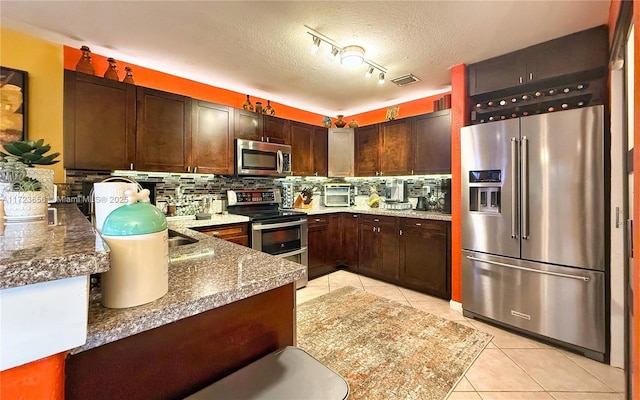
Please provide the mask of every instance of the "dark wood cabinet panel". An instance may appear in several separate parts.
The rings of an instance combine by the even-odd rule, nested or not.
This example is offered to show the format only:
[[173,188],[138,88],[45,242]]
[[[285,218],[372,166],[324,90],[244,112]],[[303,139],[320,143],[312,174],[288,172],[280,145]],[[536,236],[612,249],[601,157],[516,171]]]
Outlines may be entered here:
[[516,86],[524,83],[527,75],[526,64],[526,55],[519,51],[469,65],[468,70],[469,95],[472,96],[479,94],[497,91],[503,89]]
[[358,231],[359,218],[358,214],[340,214],[340,229],[342,234],[341,241],[341,263],[349,268],[349,269],[356,270],[358,266],[358,246],[359,240],[358,235],[359,229]]
[[380,170],[379,155],[379,133],[378,124],[374,124],[365,127],[355,128],[354,132],[355,140],[355,176],[372,176],[377,175]]
[[413,156],[413,165],[412,169],[415,174],[451,174],[451,122],[450,109],[436,112],[415,117],[413,117],[412,126],[412,136],[413,144],[412,148]]
[[234,158],[234,149],[233,138],[231,134],[232,124],[232,110],[227,106],[202,101],[194,100],[193,107],[193,121],[192,132],[191,163],[194,168],[194,172],[217,174],[233,174],[234,170],[233,162]]
[[249,233],[248,224],[244,223],[233,224],[218,226],[195,227],[191,228],[207,235],[215,237],[248,247],[249,245]]
[[336,270],[339,264],[341,236],[340,232],[339,215],[335,214],[329,214],[320,216],[310,216],[307,218],[308,226],[308,273],[309,279],[313,279]]
[[358,271],[372,276],[390,279],[396,281],[399,276],[399,234],[397,217],[390,217],[361,215],[359,228],[359,258]]
[[409,287],[446,299],[450,298],[450,253],[449,248],[450,244],[448,222],[416,219],[402,219],[401,224],[402,233],[400,243],[400,280]]
[[380,124],[379,132],[380,140],[380,171],[385,175],[407,175],[411,173],[412,158],[411,149],[411,118],[402,119],[385,122]]
[[260,141],[263,139],[263,119],[261,114],[241,109],[234,109],[234,137],[236,138],[249,140]]
[[102,170],[130,169],[135,160],[136,98],[136,86],[66,70],[64,74],[64,168],[77,169]]
[[[603,25],[545,42],[494,58],[468,65],[468,90],[470,96],[474,96],[503,91],[501,94],[513,94],[535,88],[541,89],[540,85],[551,84],[558,84],[562,81],[575,82],[579,80],[603,77],[606,72],[608,61],[608,32],[607,27]],[[521,90],[515,90],[522,85]]]
[[135,168],[139,170],[185,172],[190,163],[191,143],[191,123],[192,119],[191,106],[191,98],[170,93],[142,87],[137,87],[137,118],[136,141],[136,163]]
[[317,176],[327,176],[328,172],[328,129],[321,127],[314,127],[313,131],[311,156],[313,160],[313,174]]
[[290,121],[285,119],[267,115],[263,115],[263,135],[266,141],[275,143],[284,144],[290,144]]
[[298,122],[292,121],[291,124],[291,136],[292,158],[292,169],[293,175],[300,176],[306,176],[313,175],[312,142],[312,138],[314,134],[314,126]]

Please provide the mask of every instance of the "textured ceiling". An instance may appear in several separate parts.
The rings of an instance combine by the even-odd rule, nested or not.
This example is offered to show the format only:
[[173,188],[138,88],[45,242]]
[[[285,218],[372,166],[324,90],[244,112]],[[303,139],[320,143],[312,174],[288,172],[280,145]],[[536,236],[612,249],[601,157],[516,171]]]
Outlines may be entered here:
[[[236,1],[4,1],[0,1],[1,25],[76,48],[86,44],[96,53],[227,89],[260,97],[321,114],[354,114],[428,96],[449,89],[451,65],[472,63],[607,22],[610,1],[457,1],[318,2]],[[358,44],[366,49],[365,57],[388,69],[387,82],[383,85],[364,77],[366,66],[349,69],[327,59],[330,47],[324,44],[316,55],[310,54],[311,36],[306,33],[306,25],[343,45]],[[416,75],[422,81],[403,87],[396,86],[389,80],[409,73]]]

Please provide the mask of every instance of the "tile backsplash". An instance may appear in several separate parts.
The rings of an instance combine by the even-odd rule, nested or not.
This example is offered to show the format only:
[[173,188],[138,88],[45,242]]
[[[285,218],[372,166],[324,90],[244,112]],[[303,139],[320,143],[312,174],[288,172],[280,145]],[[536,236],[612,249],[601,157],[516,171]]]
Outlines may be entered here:
[[[66,182],[70,184],[71,196],[81,197],[83,182],[96,183],[113,176],[127,177],[139,182],[154,183],[156,188],[155,201],[165,211],[167,202],[177,202],[187,199],[194,203],[204,196],[210,196],[217,200],[226,199],[226,190],[280,188],[283,181],[294,182],[294,192],[300,192],[303,188],[311,186],[319,199],[322,194],[324,184],[340,182],[351,184],[354,188],[357,196],[369,196],[372,187],[376,187],[379,195],[383,196],[385,181],[391,177],[374,177],[356,178],[290,177],[285,178],[221,176],[206,174],[182,173],[165,173],[130,171],[112,171],[66,170]],[[451,175],[416,175],[403,177],[407,182],[410,198],[416,198],[423,195],[425,188],[437,199],[443,196],[440,186],[443,180]],[[176,188],[179,188],[180,199],[176,198]],[[192,212],[193,206],[187,212]],[[186,206],[183,211],[187,213]]]

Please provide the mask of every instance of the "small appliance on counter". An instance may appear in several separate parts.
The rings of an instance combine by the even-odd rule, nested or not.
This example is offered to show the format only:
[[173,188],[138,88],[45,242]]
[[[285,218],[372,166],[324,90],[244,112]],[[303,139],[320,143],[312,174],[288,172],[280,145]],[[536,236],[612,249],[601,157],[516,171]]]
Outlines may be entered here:
[[351,185],[347,183],[344,184],[340,183],[336,183],[332,184],[324,184],[324,206],[329,207],[349,207],[351,204]]
[[422,193],[418,198],[417,203],[415,209],[417,211],[427,211],[428,209],[428,204],[427,197],[429,196],[430,190],[429,186],[426,186],[422,188]]
[[294,208],[294,203],[295,199],[294,192],[294,182],[282,182],[282,195],[281,200],[282,198],[281,209],[290,209]]
[[111,266],[109,271],[102,273],[101,280],[102,295],[101,304],[108,308],[127,308],[151,302],[165,295],[168,290],[168,225],[164,214],[156,207],[149,203],[149,192],[147,188],[138,193],[130,189],[125,192],[126,204],[113,210],[106,218],[102,230],[102,237],[110,248]]
[[408,203],[408,189],[406,181],[402,179],[397,178],[393,178],[386,181],[385,191],[385,195],[384,199],[386,203],[391,203],[395,202],[400,203]]

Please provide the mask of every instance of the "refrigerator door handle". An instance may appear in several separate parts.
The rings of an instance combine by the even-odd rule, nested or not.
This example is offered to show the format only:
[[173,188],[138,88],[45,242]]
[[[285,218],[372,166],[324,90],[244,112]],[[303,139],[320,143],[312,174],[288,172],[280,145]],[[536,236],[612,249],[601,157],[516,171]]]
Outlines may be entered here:
[[522,219],[521,223],[522,227],[522,239],[529,239],[529,210],[528,187],[528,139],[525,135],[522,138],[522,153],[521,157],[522,161],[522,175],[521,180],[522,186],[521,190],[522,196],[521,200],[522,210]]
[[467,259],[484,263],[515,269],[531,272],[562,277],[572,279],[581,280],[587,282],[591,279],[587,276],[579,276],[548,271],[545,271],[527,268],[504,263],[486,260],[470,256],[466,256]]
[[517,228],[518,230],[517,219],[517,209],[518,187],[518,154],[517,156],[518,139],[513,137],[510,142],[511,148],[511,172],[513,179],[512,185],[511,202],[511,237],[517,240],[518,236]]

